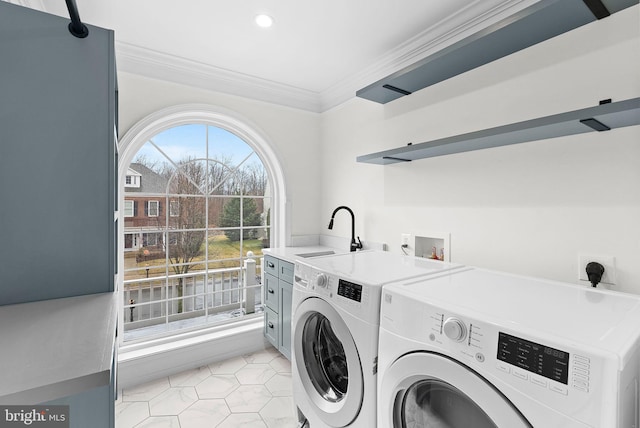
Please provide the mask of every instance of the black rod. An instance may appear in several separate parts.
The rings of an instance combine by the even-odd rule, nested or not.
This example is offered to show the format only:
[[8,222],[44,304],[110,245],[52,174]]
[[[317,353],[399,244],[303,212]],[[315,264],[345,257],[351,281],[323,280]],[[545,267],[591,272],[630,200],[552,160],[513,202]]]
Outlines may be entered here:
[[401,162],[411,162],[411,160],[409,159],[400,158],[396,157],[388,156],[383,156],[383,158],[381,159],[388,160],[389,160]]
[[610,16],[610,13],[606,7],[601,0],[582,0],[587,5],[594,16],[599,20]]
[[410,95],[411,93],[412,92],[393,86],[388,84],[384,84],[383,87],[383,88],[405,95]]
[[84,38],[88,36],[89,31],[87,27],[81,22],[75,0],[66,0],[67,9],[68,9],[71,22],[68,27],[70,33],[76,37],[80,38]]

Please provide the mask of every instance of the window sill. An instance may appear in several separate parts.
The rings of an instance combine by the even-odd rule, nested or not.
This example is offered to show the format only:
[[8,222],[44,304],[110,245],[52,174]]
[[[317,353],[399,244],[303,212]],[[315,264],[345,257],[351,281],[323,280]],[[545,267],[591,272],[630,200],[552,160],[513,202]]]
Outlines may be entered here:
[[253,352],[270,347],[263,337],[264,323],[263,317],[257,317],[251,319],[156,339],[138,343],[121,345],[118,351],[118,389],[128,388],[163,377],[236,356]]

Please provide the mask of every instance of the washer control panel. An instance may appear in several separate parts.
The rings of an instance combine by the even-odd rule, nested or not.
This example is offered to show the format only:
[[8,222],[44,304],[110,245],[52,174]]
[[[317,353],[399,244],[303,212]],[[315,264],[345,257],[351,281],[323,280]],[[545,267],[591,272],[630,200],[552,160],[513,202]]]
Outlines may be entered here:
[[343,308],[356,317],[374,322],[379,322],[379,316],[380,294],[378,286],[350,281],[330,272],[299,263],[295,268],[295,287],[310,295],[318,296],[329,301],[335,306]]
[[357,284],[339,278],[338,285],[338,295],[357,302],[361,302],[362,298],[363,285]]

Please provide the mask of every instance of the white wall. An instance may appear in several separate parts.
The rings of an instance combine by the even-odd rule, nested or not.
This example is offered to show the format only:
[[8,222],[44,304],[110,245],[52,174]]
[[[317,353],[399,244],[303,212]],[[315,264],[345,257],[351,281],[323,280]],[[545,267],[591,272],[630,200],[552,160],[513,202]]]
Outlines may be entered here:
[[317,161],[320,155],[319,128],[319,116],[313,113],[227,95],[167,82],[151,79],[128,73],[118,72],[119,98],[119,113],[120,125],[119,134],[121,138],[136,123],[148,115],[164,108],[183,104],[204,103],[231,110],[245,118],[268,138],[281,161],[287,185],[287,202],[290,214],[288,226],[292,235],[316,234],[320,219],[318,211],[318,195],[320,191],[320,167]]
[[[578,254],[610,255],[616,257],[618,290],[640,293],[640,126],[592,133],[385,166],[355,163],[356,156],[448,136],[596,105],[603,99],[623,100],[640,96],[640,16],[639,5],[612,16],[383,106],[356,98],[322,115],[322,190],[321,229],[335,207],[344,203],[356,211],[356,232],[364,240],[385,241],[395,253],[400,251],[400,233],[427,234],[431,231],[451,233],[451,260],[466,264],[578,283]],[[337,219],[333,235],[349,236],[349,220]]]

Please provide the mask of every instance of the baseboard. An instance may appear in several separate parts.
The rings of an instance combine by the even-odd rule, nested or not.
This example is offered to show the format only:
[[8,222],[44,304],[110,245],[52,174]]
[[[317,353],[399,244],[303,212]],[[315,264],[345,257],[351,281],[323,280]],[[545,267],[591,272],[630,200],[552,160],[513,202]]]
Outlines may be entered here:
[[237,356],[255,352],[272,346],[264,339],[263,330],[263,321],[261,317],[253,322],[202,335],[196,338],[192,337],[185,339],[177,338],[170,342],[165,342],[160,345],[154,345],[144,348],[137,346],[135,350],[127,350],[126,346],[120,349],[118,356],[117,381],[117,389],[121,390],[129,388],[181,372]]

